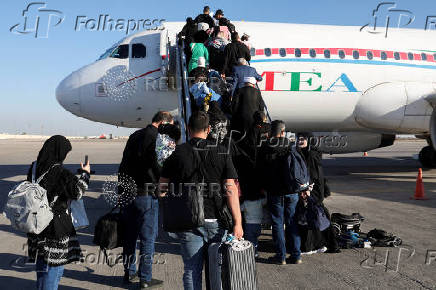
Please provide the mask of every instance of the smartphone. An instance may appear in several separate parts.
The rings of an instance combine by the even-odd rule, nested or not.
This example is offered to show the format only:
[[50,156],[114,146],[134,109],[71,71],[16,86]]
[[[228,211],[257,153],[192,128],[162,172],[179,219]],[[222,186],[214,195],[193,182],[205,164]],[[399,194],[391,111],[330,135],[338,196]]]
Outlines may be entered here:
[[88,158],[89,160],[88,155],[85,155],[85,159],[84,164],[85,166],[88,162]]

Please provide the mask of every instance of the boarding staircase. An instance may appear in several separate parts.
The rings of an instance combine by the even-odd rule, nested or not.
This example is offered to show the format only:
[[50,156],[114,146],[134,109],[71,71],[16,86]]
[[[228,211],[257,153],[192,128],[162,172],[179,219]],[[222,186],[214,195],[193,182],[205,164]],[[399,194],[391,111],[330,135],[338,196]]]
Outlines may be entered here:
[[[184,54],[185,49],[183,40],[179,39],[179,34],[176,39],[175,52],[173,52],[176,61],[174,70],[175,86],[177,90],[178,101],[179,117],[180,126],[182,133],[182,141],[183,143],[187,141],[189,137],[187,127],[189,119],[192,113],[191,100],[189,89],[188,76],[186,55]],[[271,119],[266,103],[265,108],[267,117],[270,123]],[[256,87],[260,90],[260,89],[256,83]]]
[[184,52],[184,41],[179,41],[179,36],[177,36],[175,50],[176,65],[175,72],[175,77],[177,92],[178,100],[179,118],[180,126],[182,134],[182,140],[181,140],[184,144],[188,139],[188,134],[187,127],[189,119],[192,113],[191,108],[191,100],[189,91],[188,78],[187,63],[186,56]]

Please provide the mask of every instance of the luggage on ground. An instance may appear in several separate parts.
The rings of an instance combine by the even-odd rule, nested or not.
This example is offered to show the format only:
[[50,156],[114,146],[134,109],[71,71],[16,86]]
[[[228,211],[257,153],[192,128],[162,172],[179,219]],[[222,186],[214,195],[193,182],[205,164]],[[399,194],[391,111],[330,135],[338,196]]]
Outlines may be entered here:
[[257,289],[255,251],[253,244],[251,242],[244,240],[232,240],[222,243],[214,243],[209,246],[208,251],[209,279],[210,290],[219,290],[223,289],[228,290],[249,290]]
[[124,235],[122,215],[121,212],[114,212],[116,207],[107,214],[101,217],[97,222],[95,227],[93,243],[99,246],[103,250],[105,257],[106,263],[112,268],[116,263],[112,264],[113,265],[109,264],[108,256],[106,251],[119,247],[123,247],[123,239]]
[[364,221],[364,217],[359,214],[360,213],[354,213],[351,215],[347,215],[339,213],[333,213],[331,216],[331,223],[336,235],[338,236],[342,233],[345,233],[349,231],[349,230],[353,230],[354,232],[359,233],[360,231],[360,226],[362,221]]
[[58,164],[53,165],[48,171],[43,174],[35,181],[36,169],[36,162],[34,162],[32,168],[32,182],[26,181],[19,184],[9,192],[7,202],[4,209],[6,216],[10,221],[12,226],[16,229],[26,233],[39,234],[47,227],[53,218],[52,207],[56,199],[56,197],[50,205],[47,198],[47,191],[42,187],[39,184],[47,173]]
[[358,234],[360,233],[355,232],[352,230],[347,230],[347,231],[340,233],[337,240],[340,247],[344,249],[358,248],[362,248],[364,245],[364,239]]
[[402,239],[398,237],[393,235],[392,233],[387,233],[386,231],[379,229],[374,229],[370,231],[369,231],[367,235],[368,240],[370,241],[372,246],[385,247],[397,247],[401,245],[402,243]]

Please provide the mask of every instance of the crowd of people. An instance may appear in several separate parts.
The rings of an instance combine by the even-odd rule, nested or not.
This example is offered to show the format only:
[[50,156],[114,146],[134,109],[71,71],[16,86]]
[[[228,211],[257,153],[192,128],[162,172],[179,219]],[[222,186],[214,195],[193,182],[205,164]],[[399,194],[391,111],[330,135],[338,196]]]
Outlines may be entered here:
[[[132,177],[137,187],[136,198],[122,210],[125,225],[123,251],[125,276],[124,283],[140,282],[141,290],[163,282],[152,278],[152,264],[159,224],[160,207],[169,197],[169,185],[193,182],[222,185],[217,195],[208,192],[202,197],[201,222],[197,226],[176,231],[175,236],[181,244],[180,252],[184,265],[183,285],[185,289],[202,289],[202,266],[206,264],[206,282],[208,277],[207,248],[210,243],[223,241],[227,233],[231,233],[238,239],[244,238],[254,244],[256,258],[261,250],[258,240],[266,216],[271,221],[272,237],[276,254],[268,260],[281,266],[288,263],[301,264],[303,255],[318,252],[336,253],[340,251],[330,225],[321,226],[317,216],[309,213],[317,212],[329,218],[329,213],[322,201],[331,194],[321,166],[321,153],[310,144],[311,134],[299,132],[294,145],[286,136],[285,123],[280,120],[268,121],[262,96],[255,83],[263,78],[247,63],[251,60],[246,36],[242,42],[232,23],[225,18],[222,10],[218,10],[211,18],[209,7],[205,7],[203,13],[193,19],[189,17],[182,32],[189,57],[188,70],[195,80],[190,89],[195,107],[188,123],[189,141],[180,145],[181,132],[172,115],[164,111],[157,112],[148,126],[133,133],[128,139],[118,173]],[[36,162],[36,178],[49,171],[41,184],[47,191],[48,201],[54,203],[53,210],[58,213],[48,227],[39,235],[29,235],[29,257],[37,261],[37,289],[56,289],[63,274],[63,265],[76,261],[80,258],[80,248],[68,211],[68,201],[81,198],[87,188],[91,172],[89,164],[82,164],[79,178],[61,166],[72,146],[64,136],[54,136],[45,142]],[[231,217],[231,226],[225,226],[222,211],[226,206]],[[163,212],[164,226],[177,212]],[[136,261],[136,244],[139,237],[140,260]],[[212,77],[218,77],[225,84],[211,82]],[[227,75],[232,76],[229,86],[223,78]],[[183,209],[187,202],[181,199],[178,208]],[[178,226],[175,219],[173,229]],[[32,178],[30,170],[28,180]]]

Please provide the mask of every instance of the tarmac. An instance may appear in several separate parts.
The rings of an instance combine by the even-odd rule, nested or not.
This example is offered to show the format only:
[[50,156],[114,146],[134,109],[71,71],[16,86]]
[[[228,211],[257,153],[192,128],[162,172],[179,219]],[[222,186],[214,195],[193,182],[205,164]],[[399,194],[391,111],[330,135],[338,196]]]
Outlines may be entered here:
[[[436,289],[436,169],[423,171],[424,188],[428,200],[414,200],[409,198],[414,195],[416,178],[420,164],[413,158],[426,143],[421,140],[400,140],[393,146],[370,151],[368,157],[363,157],[361,153],[328,156],[324,157],[324,168],[333,194],[324,202],[331,212],[351,213],[358,212],[366,218],[361,227],[364,233],[374,228],[383,229],[400,237],[404,244],[399,248],[347,249],[338,254],[316,254],[304,257],[301,265],[275,265],[266,263],[267,258],[274,255],[270,231],[263,231],[260,242],[260,260],[257,265],[258,289],[298,289],[303,288],[334,289]],[[87,255],[84,263],[67,265],[59,289],[126,289],[121,283],[123,272],[122,264],[111,268],[105,265],[98,248],[92,242],[94,226],[98,218],[111,210],[101,194],[103,184],[117,172],[126,140],[72,140],[73,150],[64,162],[68,168],[75,171],[85,155],[89,155],[92,169],[96,171],[84,200],[91,226],[79,231],[79,240]],[[0,214],[0,289],[34,289],[36,277],[33,265],[26,264],[26,236],[14,230],[4,216]],[[24,179],[30,163],[35,160],[43,142],[38,140],[0,140],[0,212],[3,207],[10,189]],[[183,262],[180,256],[178,243],[161,234],[156,244],[156,254],[153,277],[165,281],[162,289],[182,289]],[[121,254],[122,248],[112,250],[113,255]],[[129,289],[137,289],[139,285],[132,285]]]

